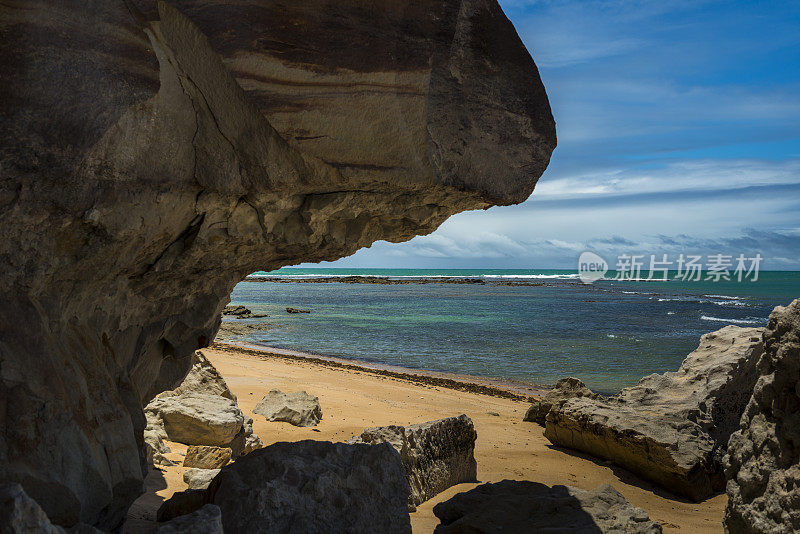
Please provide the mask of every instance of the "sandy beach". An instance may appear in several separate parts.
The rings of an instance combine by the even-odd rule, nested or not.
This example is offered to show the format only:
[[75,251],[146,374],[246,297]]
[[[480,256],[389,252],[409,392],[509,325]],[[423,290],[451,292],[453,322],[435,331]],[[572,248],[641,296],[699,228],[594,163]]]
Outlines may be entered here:
[[[318,359],[311,360],[280,354],[274,354],[223,344],[217,344],[203,352],[225,378],[244,412],[254,419],[254,429],[266,446],[279,441],[317,440],[344,441],[368,427],[392,424],[407,425],[466,413],[474,422],[478,436],[475,452],[479,482],[495,482],[505,479],[530,480],[551,485],[562,484],[587,489],[609,482],[632,503],[647,510],[651,518],[661,522],[666,532],[721,533],[725,495],[718,495],[701,503],[692,503],[676,498],[623,470],[583,455],[552,447],[537,424],[521,421],[529,403],[524,395],[513,392],[504,396],[499,385],[496,392],[485,385],[476,392],[457,385],[464,377],[450,383],[434,380],[429,382],[399,373]],[[141,532],[152,526],[158,505],[175,492],[184,490],[182,459],[187,446],[170,443],[173,452],[167,456],[179,465],[153,468],[147,478],[148,492],[138,499],[130,511],[126,532]],[[284,423],[268,422],[252,413],[255,404],[273,387],[289,392],[303,389],[319,397],[324,417],[316,428],[303,428]],[[431,533],[438,522],[432,511],[434,505],[458,493],[472,488],[477,484],[460,484],[423,503],[411,516],[414,533]],[[425,376],[420,371],[409,375]]]

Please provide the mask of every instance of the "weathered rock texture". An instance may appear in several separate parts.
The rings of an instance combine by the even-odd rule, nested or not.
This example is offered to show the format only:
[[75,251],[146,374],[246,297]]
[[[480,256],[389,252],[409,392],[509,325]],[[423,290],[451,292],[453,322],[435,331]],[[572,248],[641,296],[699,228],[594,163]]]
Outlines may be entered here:
[[457,417],[453,417],[405,427],[396,425],[366,429],[362,434],[351,439],[348,443],[364,443],[368,444],[389,443],[398,451],[410,486],[410,492],[408,500],[409,510],[413,511],[416,506],[456,484],[477,481],[477,464],[473,454],[477,435],[472,420],[464,414]]
[[173,390],[166,391],[160,394],[161,397],[168,396],[177,396],[189,392],[221,396],[236,402],[237,398],[230,389],[222,376],[205,356],[202,351],[195,351],[193,356],[192,365],[188,373],[181,383]]
[[64,534],[66,530],[52,524],[46,514],[36,502],[25,493],[21,485],[17,483],[5,483],[0,485],[0,534],[31,534],[35,533],[48,534]]
[[493,534],[551,532],[585,534],[591,533],[656,534],[662,532],[661,524],[651,521],[646,511],[632,505],[610,485],[603,485],[589,491],[566,486],[547,486],[536,482],[504,480],[498,483],[483,484],[467,492],[458,494],[449,500],[435,505],[432,511],[442,521],[435,529],[435,534]]
[[218,469],[229,463],[232,457],[232,450],[227,447],[205,446],[198,446],[194,445],[188,447],[183,463],[183,467],[190,467],[204,469]]
[[294,443],[280,442],[252,453],[223,468],[210,485],[208,491],[222,511],[225,532],[239,532],[280,534],[288,532],[308,533],[351,532],[411,533],[410,517],[407,510],[408,484],[397,452],[388,444],[373,445],[303,441]]
[[109,528],[120,524],[130,503],[140,494],[145,470],[143,407],[158,393],[176,386],[191,365],[193,352],[212,341],[233,285],[254,270],[340,258],[378,240],[401,241],[432,231],[453,213],[524,201],[548,163],[556,142],[553,118],[536,66],[495,0],[423,0],[416,2],[341,0],[246,0],[234,2],[202,0],[93,2],[21,0],[0,5],[0,173],[0,481],[18,481],[57,524],[71,525],[80,520]]
[[744,533],[787,534],[800,531],[800,298],[786,307],[777,307],[771,315],[764,336],[765,352],[758,364],[759,379],[741,420],[741,428],[731,436],[725,461],[728,500],[724,522],[727,532],[734,534]]
[[212,504],[207,504],[200,509],[187,515],[179,516],[157,527],[153,533],[157,534],[223,534],[223,531],[220,508]]
[[583,397],[598,398],[601,396],[591,391],[581,380],[570,377],[558,380],[554,388],[550,391],[539,401],[533,404],[527,411],[523,419],[524,421],[535,422],[543,426],[546,424],[546,416],[553,406],[560,406],[569,399]]
[[757,377],[756,364],[763,351],[762,329],[728,326],[717,331],[702,336],[698,349],[687,356],[678,371],[645,377],[636,385],[610,397],[583,396],[554,404],[546,415],[545,437],[556,445],[578,450],[609,460],[674,493],[695,500],[701,500],[725,488],[721,462],[730,436],[738,427],[738,422],[751,395]]
[[322,412],[318,398],[303,391],[291,393],[284,393],[277,389],[273,389],[254,407],[253,412],[259,415],[263,415],[268,421],[287,422],[295,426],[305,427],[316,426],[322,418]]

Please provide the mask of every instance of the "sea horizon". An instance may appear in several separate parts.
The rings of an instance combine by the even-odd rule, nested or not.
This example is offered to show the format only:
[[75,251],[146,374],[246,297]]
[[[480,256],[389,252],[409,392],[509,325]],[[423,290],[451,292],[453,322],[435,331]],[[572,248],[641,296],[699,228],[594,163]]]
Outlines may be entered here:
[[[231,336],[229,340],[370,363],[549,386],[565,376],[575,376],[597,391],[611,393],[632,385],[646,375],[677,370],[686,355],[697,347],[702,335],[731,324],[743,328],[765,326],[773,307],[790,303],[790,295],[800,294],[800,271],[761,271],[757,281],[613,280],[614,270],[592,285],[582,284],[575,269],[448,269],[293,267],[270,272],[258,271],[236,286],[231,296],[231,304],[243,305],[269,318],[248,320],[226,319],[226,323],[253,325],[246,332]],[[343,283],[336,278],[373,277],[396,279],[399,284]],[[448,278],[469,278],[481,283],[429,283]],[[286,314],[285,307],[308,309],[310,314]]]

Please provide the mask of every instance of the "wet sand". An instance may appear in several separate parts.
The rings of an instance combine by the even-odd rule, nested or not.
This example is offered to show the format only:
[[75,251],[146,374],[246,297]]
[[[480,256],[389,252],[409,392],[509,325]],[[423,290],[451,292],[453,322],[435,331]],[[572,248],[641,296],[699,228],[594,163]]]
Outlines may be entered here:
[[[622,469],[584,455],[552,447],[544,437],[540,425],[521,421],[529,405],[527,395],[511,388],[505,392],[502,384],[478,380],[473,388],[464,385],[466,377],[455,378],[439,373],[362,368],[351,362],[268,353],[227,345],[219,344],[203,351],[220,372],[238,398],[241,409],[254,419],[254,430],[267,445],[280,441],[317,440],[345,441],[367,427],[394,424],[404,425],[433,420],[465,413],[474,421],[478,436],[475,453],[480,482],[494,482],[506,479],[529,480],[551,485],[561,484],[590,489],[609,482],[632,503],[647,510],[651,518],[661,522],[665,532],[721,533],[725,495],[719,495],[699,504],[687,502],[670,495]],[[313,429],[266,421],[252,412],[256,403],[273,387],[287,392],[304,390],[319,397],[323,413],[323,420]],[[161,501],[186,487],[182,479],[183,467],[155,468],[148,477],[148,492],[137,501],[131,511],[128,532],[138,532],[149,526]],[[461,484],[420,505],[411,518],[414,533],[431,533],[438,523],[432,511],[433,506],[457,493],[473,488],[477,484]],[[185,446],[170,443],[173,449],[170,459],[180,463]]]

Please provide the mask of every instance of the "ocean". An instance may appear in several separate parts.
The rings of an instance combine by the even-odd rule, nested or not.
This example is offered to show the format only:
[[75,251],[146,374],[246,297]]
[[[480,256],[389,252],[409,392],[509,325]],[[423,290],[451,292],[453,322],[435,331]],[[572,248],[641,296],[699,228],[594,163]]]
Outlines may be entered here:
[[[243,281],[235,287],[230,303],[245,305],[255,313],[270,315],[264,319],[224,319],[255,326],[234,338],[238,341],[409,368],[482,376],[545,385],[570,375],[581,379],[594,390],[610,393],[633,384],[647,374],[676,370],[686,355],[697,347],[701,335],[729,324],[740,326],[765,326],[771,310],[800,296],[800,272],[761,272],[756,282],[619,281],[604,279],[587,286],[578,281],[575,270],[471,270],[287,268],[269,273],[253,273],[253,277],[287,280],[352,276],[377,276],[405,280],[440,280],[444,277],[462,277],[482,280],[484,284],[416,283],[398,285],[337,283],[290,283]],[[310,314],[287,314],[286,306],[310,310]],[[514,283],[534,285],[500,285]]]

